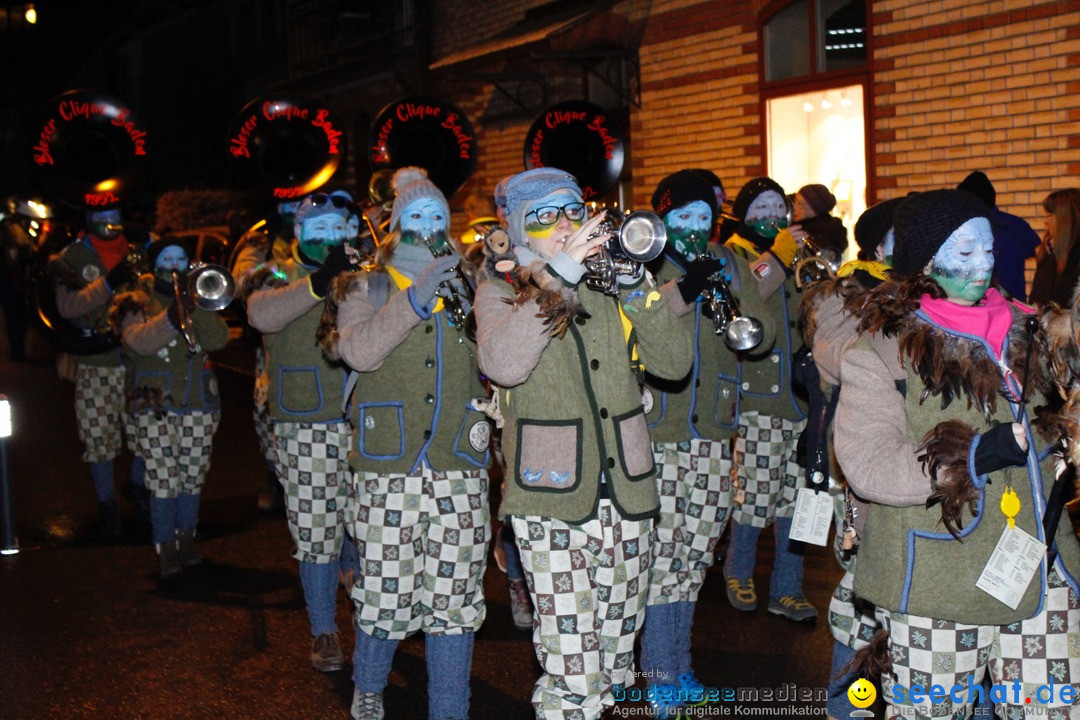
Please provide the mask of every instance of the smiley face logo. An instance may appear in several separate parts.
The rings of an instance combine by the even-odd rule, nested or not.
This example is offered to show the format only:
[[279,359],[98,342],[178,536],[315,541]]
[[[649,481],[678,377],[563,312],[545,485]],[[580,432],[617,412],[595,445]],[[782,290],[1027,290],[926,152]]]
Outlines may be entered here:
[[873,704],[876,698],[876,690],[873,684],[865,679],[857,679],[849,688],[847,694],[852,705],[858,708],[866,708]]

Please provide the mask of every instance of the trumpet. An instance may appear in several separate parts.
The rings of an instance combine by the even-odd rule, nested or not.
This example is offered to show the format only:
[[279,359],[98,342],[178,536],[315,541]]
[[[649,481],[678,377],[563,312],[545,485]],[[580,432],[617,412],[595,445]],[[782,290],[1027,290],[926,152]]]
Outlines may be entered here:
[[796,287],[801,288],[805,285],[820,281],[826,278],[834,278],[842,263],[842,257],[837,251],[831,248],[820,248],[813,241],[811,237],[807,236],[796,253],[792,269],[796,282]]
[[190,353],[194,353],[198,345],[185,297],[190,297],[195,307],[214,312],[224,309],[231,301],[235,293],[235,280],[225,267],[217,264],[194,263],[184,274],[174,270],[172,274],[174,293],[178,308],[180,331],[185,339]]
[[589,238],[605,234],[613,235],[595,254],[586,258],[583,263],[586,269],[585,280],[587,287],[615,296],[619,295],[618,275],[635,276],[639,274],[642,264],[651,261],[661,254],[667,242],[666,228],[658,215],[648,211],[635,211],[624,217],[611,211],[605,211],[606,216],[595,228]]
[[[476,336],[476,325],[475,316],[472,308],[475,296],[474,290],[461,265],[465,260],[464,255],[456,268],[457,278],[463,288],[460,292],[453,281],[444,281],[439,287],[446,292],[438,296],[442,298],[451,325],[464,334],[471,341],[475,342]],[[446,257],[453,252],[448,242],[442,249],[437,249],[430,238],[424,236],[423,240],[434,258]],[[466,310],[462,294],[467,301],[470,309]]]
[[[730,276],[718,271],[709,280],[709,285],[702,294],[707,311],[714,323],[716,335],[724,334],[726,345],[733,350],[743,352],[753,349],[762,341],[764,334],[764,327],[758,319],[740,314],[738,301],[730,289]],[[695,261],[709,260],[713,259],[712,253],[707,253]]]

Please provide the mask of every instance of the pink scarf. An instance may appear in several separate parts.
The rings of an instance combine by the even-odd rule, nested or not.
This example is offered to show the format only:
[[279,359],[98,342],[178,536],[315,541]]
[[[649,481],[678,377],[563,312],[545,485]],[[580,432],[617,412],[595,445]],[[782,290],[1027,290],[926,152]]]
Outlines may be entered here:
[[950,330],[985,339],[989,344],[997,361],[1001,362],[1004,343],[1012,324],[1011,305],[1028,314],[1034,313],[1034,309],[1020,303],[1008,301],[994,288],[989,288],[980,304],[973,306],[959,305],[945,298],[936,299],[924,294],[920,301],[921,309],[932,322]]

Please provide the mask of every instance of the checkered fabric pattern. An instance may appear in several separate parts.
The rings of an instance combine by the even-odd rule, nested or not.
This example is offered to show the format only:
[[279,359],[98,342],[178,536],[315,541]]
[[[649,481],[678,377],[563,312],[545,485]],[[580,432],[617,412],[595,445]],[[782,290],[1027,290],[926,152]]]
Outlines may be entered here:
[[648,600],[649,605],[696,601],[708,569],[714,564],[716,546],[731,511],[731,450],[729,441],[693,439],[686,442],[653,444],[661,511],[654,525],[652,540],[652,560]]
[[254,426],[259,445],[261,455],[269,462],[277,462],[277,453],[274,442],[273,425],[269,413],[269,407],[265,404],[254,406],[253,413]]
[[284,488],[287,520],[294,544],[293,557],[301,562],[330,563],[339,557],[347,527],[352,521],[354,509],[351,499],[351,473],[347,460],[351,426],[345,421],[332,423],[276,423],[272,425],[276,452],[275,471]]
[[796,448],[799,436],[806,424],[805,420],[796,422],[764,415],[757,412],[748,412],[740,415],[734,446],[733,461],[736,483],[734,489],[734,520],[740,524],[763,528],[767,527],[775,517],[793,517],[798,488],[805,486],[805,474],[796,461]]
[[490,527],[487,472],[483,470],[435,472],[424,464],[420,475],[355,473],[357,506],[354,533],[363,573],[353,590],[358,630],[381,639],[401,639],[420,630],[430,634],[455,634],[478,630],[485,619],[483,584]]
[[77,365],[75,381],[75,410],[79,439],[84,445],[83,462],[102,462],[114,459],[122,448],[126,436],[129,449],[139,455],[135,422],[126,409],[125,370],[123,366],[111,367],[87,366]]
[[[907,688],[917,683],[927,688],[936,683],[947,689],[957,684],[967,687],[967,677],[970,673],[978,685],[989,667],[992,684],[1007,685],[1006,702],[997,704],[999,717],[1080,718],[1080,704],[1064,707],[1055,702],[1039,704],[1036,700],[1036,690],[1053,679],[1055,686],[1080,682],[1080,602],[1054,571],[1042,611],[1029,619],[1004,626],[974,626],[890,612],[879,608],[876,617],[888,630],[893,673],[895,677],[886,676],[881,680],[885,699],[892,698],[892,686],[897,682]],[[887,718],[920,717],[963,717],[972,709],[969,703],[953,703],[950,698],[934,705],[925,699],[921,705],[887,706]],[[1014,696],[1013,681],[1021,682],[1019,697]],[[967,700],[966,689],[961,696]]]
[[828,618],[830,630],[835,640],[857,651],[867,646],[879,627],[875,614],[876,607],[853,593],[854,561],[852,561],[831,597]]
[[135,417],[140,451],[146,462],[145,485],[156,498],[167,498],[176,497],[181,494],[195,494],[199,492],[210,466],[212,440],[220,421],[220,412],[193,412],[189,413],[166,413],[160,417],[154,413],[140,413]]
[[609,689],[614,684],[633,685],[632,668],[634,639],[643,621],[649,572],[651,520],[633,521],[622,519],[609,500],[600,500],[597,518],[580,525],[569,525],[556,519],[533,516],[511,516],[512,522],[532,600],[535,608],[533,644],[544,673],[535,686],[532,701],[538,720],[596,720],[614,701]]

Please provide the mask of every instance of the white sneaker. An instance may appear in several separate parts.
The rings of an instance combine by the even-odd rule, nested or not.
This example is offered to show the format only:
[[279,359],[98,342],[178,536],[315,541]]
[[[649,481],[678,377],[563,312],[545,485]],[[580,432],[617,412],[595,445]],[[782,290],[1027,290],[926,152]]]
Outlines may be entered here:
[[355,688],[351,708],[351,716],[352,720],[384,720],[385,716],[382,699],[382,695],[378,693],[363,693]]

